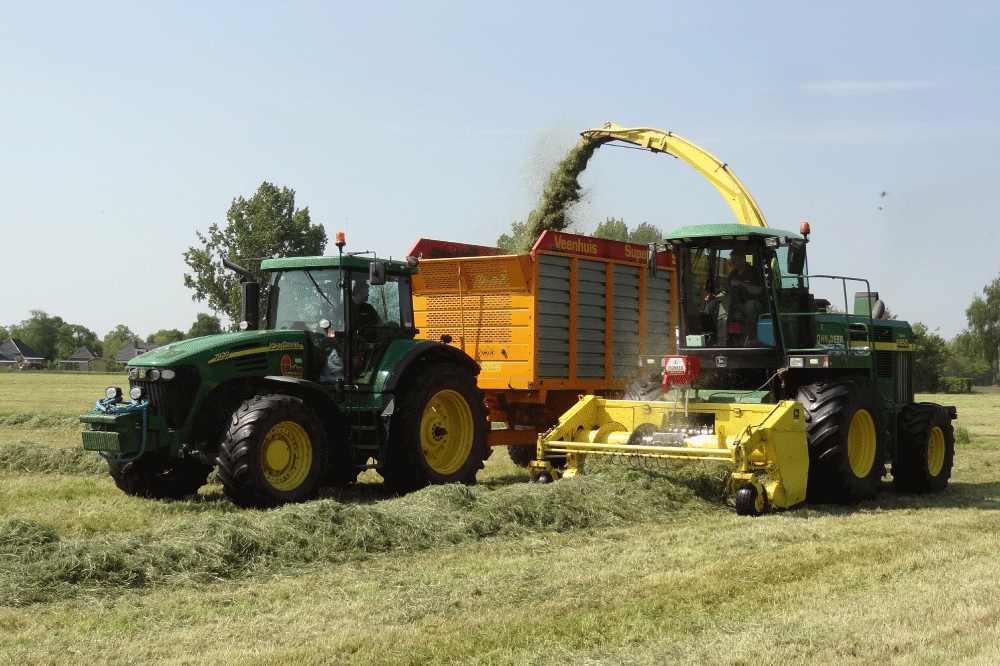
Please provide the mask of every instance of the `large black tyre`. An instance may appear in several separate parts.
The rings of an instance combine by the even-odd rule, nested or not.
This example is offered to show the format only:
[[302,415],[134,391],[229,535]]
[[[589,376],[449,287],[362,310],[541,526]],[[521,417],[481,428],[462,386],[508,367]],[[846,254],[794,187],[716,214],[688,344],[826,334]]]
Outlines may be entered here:
[[512,462],[516,465],[523,468],[528,468],[537,455],[537,444],[521,444],[519,445],[511,445],[507,446],[508,454]]
[[162,454],[146,454],[136,460],[125,462],[109,461],[109,473],[118,488],[130,496],[154,499],[181,499],[195,494],[205,484],[213,467],[194,458],[177,458]]
[[475,375],[455,363],[442,363],[430,368],[396,394],[397,404],[391,422],[387,458],[380,470],[387,487],[397,492],[406,492],[431,484],[463,483],[472,485],[488,454],[486,440],[488,428],[484,398],[476,383]]
[[860,378],[841,378],[800,387],[797,399],[805,408],[809,457],[807,500],[812,503],[830,503],[849,504],[875,498],[881,478],[885,471],[884,457],[886,434],[884,402],[868,380]]
[[265,508],[287,503],[306,501],[315,497],[327,473],[329,450],[326,430],[315,412],[299,398],[282,394],[256,395],[244,402],[232,417],[231,425],[222,442],[217,460],[218,476],[227,497],[236,505],[247,508]]
[[954,457],[954,432],[951,419],[945,407],[932,403],[912,403],[902,408],[898,421],[896,458],[892,464],[893,484],[896,489],[905,492],[928,493],[944,489],[951,475]]

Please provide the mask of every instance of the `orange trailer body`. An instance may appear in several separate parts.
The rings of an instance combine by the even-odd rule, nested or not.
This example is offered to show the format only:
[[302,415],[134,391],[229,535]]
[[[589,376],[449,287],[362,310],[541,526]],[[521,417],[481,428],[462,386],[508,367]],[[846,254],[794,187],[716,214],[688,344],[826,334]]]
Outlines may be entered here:
[[661,253],[655,277],[646,268],[647,246],[546,230],[528,255],[502,255],[494,248],[420,239],[409,254],[421,258],[418,273],[413,276],[415,323],[421,338],[450,341],[480,363],[479,387],[484,391],[491,421],[506,424],[507,428],[491,431],[490,445],[531,444],[584,394],[619,397],[645,367],[658,369],[664,355],[674,353],[674,303],[676,298],[671,255]]

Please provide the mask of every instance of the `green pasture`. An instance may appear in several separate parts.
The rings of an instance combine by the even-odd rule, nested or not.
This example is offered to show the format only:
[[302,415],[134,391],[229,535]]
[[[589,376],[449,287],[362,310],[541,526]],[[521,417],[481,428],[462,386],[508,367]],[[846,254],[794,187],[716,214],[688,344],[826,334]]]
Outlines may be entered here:
[[0,664],[318,665],[323,664],[994,664],[1000,659],[995,551],[1000,525],[999,394],[920,397],[958,406],[960,432],[952,483],[943,493],[927,496],[898,495],[888,482],[876,501],[853,507],[809,506],[756,519],[737,517],[723,491],[724,469],[649,469],[613,468],[547,485],[535,485],[498,450],[488,462],[477,487],[435,487],[399,498],[385,496],[374,473],[349,491],[331,492],[315,502],[267,511],[242,511],[228,503],[212,479],[195,498],[180,502],[137,500],[118,492],[99,457],[79,450],[76,414],[90,409],[116,375],[0,373]]

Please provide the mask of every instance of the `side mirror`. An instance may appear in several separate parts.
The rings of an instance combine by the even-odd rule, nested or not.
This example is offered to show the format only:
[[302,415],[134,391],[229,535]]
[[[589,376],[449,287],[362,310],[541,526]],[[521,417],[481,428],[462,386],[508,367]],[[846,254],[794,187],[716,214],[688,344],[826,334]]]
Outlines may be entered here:
[[375,286],[384,285],[386,282],[386,268],[384,262],[374,261],[370,264],[369,271],[369,284]]
[[805,266],[806,254],[806,241],[797,239],[790,241],[788,255],[787,266],[789,274],[798,275],[802,275]]

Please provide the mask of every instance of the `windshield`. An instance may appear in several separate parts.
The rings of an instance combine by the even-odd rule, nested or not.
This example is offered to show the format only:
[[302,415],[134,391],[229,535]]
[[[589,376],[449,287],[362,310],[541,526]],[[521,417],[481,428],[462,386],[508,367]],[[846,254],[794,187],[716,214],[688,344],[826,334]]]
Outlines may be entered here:
[[343,330],[344,325],[342,289],[337,286],[342,273],[336,269],[315,269],[275,272],[271,274],[267,314],[268,328],[280,330],[318,330],[320,322],[325,319],[331,322],[331,330]]
[[[385,284],[372,286],[368,284],[368,271],[342,271],[336,268],[278,271],[271,274],[267,313],[268,328],[280,330],[321,330],[320,322],[324,320],[331,322],[330,331],[345,331],[349,324],[352,328],[388,325],[413,328],[413,318],[409,279],[404,276],[388,275]],[[357,318],[353,325],[345,320],[344,299],[347,288],[351,290],[347,296],[352,304],[350,314]],[[371,313],[359,318],[358,312]]]

